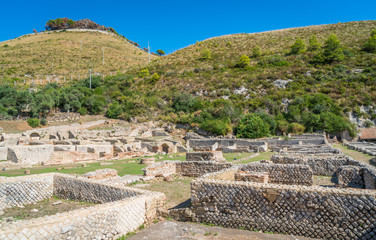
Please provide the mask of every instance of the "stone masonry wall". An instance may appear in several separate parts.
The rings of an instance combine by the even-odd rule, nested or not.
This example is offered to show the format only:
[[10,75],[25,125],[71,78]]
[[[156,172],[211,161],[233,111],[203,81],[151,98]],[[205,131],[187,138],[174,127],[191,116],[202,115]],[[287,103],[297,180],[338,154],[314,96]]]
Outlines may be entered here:
[[294,185],[313,185],[313,173],[309,166],[300,165],[292,164],[279,164],[257,163],[251,163],[246,165],[241,168],[242,171],[253,172],[269,172],[269,180],[268,178],[269,183],[274,183]]
[[84,201],[98,203],[104,203],[116,201],[131,197],[140,195],[140,193],[132,190],[126,189],[119,189],[119,188],[97,183],[87,180],[81,178],[77,178],[64,175],[58,175],[56,174],[54,178],[54,187],[53,192],[55,196],[62,198],[66,198],[80,201]]
[[191,183],[192,217],[194,221],[209,223],[231,228],[244,228],[250,230],[258,230],[324,239],[376,239],[376,192],[368,190],[341,189],[317,187],[297,186],[244,182],[222,181],[201,178]]
[[[48,177],[50,185],[48,191],[50,195],[44,198],[52,197],[52,193],[61,197],[94,202],[106,203],[76,210],[57,214],[40,218],[10,223],[4,226],[0,226],[0,239],[116,239],[123,235],[135,230],[146,221],[150,220],[156,216],[158,211],[164,209],[165,195],[160,193],[120,186],[113,186],[72,176],[56,173],[14,178],[0,178],[0,186],[5,183],[30,182]],[[24,192],[22,198],[27,198],[30,193],[28,186],[21,186],[16,188]]]
[[37,176],[24,176],[12,178],[8,178],[0,179],[0,210],[7,208],[29,204],[41,201],[48,198],[52,197],[53,193],[53,174],[41,174]]
[[181,172],[177,172],[184,176],[195,177],[199,177],[203,175],[208,173],[217,172],[231,167],[233,165],[230,163],[218,163],[210,161],[202,161],[198,162],[184,162],[176,163],[180,165],[180,167],[179,168]]

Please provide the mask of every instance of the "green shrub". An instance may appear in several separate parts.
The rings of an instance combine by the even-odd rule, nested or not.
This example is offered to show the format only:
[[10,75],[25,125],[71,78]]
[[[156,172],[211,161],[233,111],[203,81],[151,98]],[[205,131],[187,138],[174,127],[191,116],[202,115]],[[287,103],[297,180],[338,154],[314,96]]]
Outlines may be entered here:
[[143,78],[148,77],[150,74],[148,69],[143,69],[141,70],[137,73],[138,77]]
[[80,107],[82,108],[79,108],[77,112],[81,115],[85,115],[89,112],[88,111],[85,107]]
[[305,129],[306,128],[302,125],[298,123],[292,123],[291,124],[290,123],[288,127],[288,131],[289,133],[298,134],[303,134]]
[[211,133],[218,135],[225,135],[231,132],[231,128],[227,122],[223,120],[215,119],[209,120],[211,119],[205,119],[199,126],[200,128]]
[[47,120],[44,118],[43,117],[40,121],[40,124],[44,126],[48,125],[47,124]]
[[203,60],[211,59],[212,58],[211,54],[212,54],[210,49],[205,48],[205,49],[202,50],[200,59]]
[[370,38],[368,40],[364,46],[363,49],[368,52],[372,53],[376,53],[376,29],[372,30]]
[[243,138],[258,138],[267,136],[269,133],[269,128],[270,128],[269,124],[264,121],[260,117],[253,114],[249,114],[242,118],[239,122],[235,129],[235,131],[236,137]]
[[301,39],[299,37],[291,47],[290,54],[299,54],[304,52],[306,47],[304,41]]
[[288,133],[289,123],[285,120],[278,120],[277,123],[277,128],[280,132],[281,133],[283,134]]
[[115,119],[119,117],[122,113],[123,112],[121,107],[117,101],[114,101],[109,107],[106,113],[106,115],[107,117]]
[[309,40],[309,45],[307,50],[312,52],[317,51],[321,48],[321,44],[318,41],[316,36],[314,34]]
[[254,47],[252,53],[253,51],[252,56],[254,58],[256,58],[261,56],[261,51],[259,46],[255,46],[257,47]]
[[28,125],[32,127],[33,128],[38,127],[40,123],[40,120],[36,118],[29,118],[27,121]]
[[285,59],[282,57],[278,55],[274,55],[266,58],[261,59],[258,63],[258,65],[264,67],[273,66],[277,67],[288,66],[289,64],[289,62]]
[[239,60],[236,64],[235,67],[240,68],[245,68],[249,66],[250,66],[250,58],[246,55],[242,55]]
[[159,73],[154,73],[151,78],[150,81],[151,84],[155,84],[160,78],[161,77],[157,74]]

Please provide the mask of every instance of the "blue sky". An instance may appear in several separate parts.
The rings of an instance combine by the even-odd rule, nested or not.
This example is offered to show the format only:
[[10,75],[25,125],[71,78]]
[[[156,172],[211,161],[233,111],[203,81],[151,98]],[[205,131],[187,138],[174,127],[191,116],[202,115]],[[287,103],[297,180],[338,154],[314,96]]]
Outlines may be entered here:
[[137,42],[143,47],[147,46],[147,41],[150,41],[151,50],[164,49],[167,54],[201,40],[216,36],[244,32],[248,33],[294,27],[361,20],[376,20],[376,0],[361,1],[333,1],[329,0],[323,1],[241,1],[237,0],[227,1],[212,1],[198,0],[188,1],[183,0],[165,1],[143,1],[139,0],[127,1],[37,1],[6,1],[1,3],[0,20],[1,24],[0,41],[11,39],[32,32],[33,28],[39,31],[44,29],[44,25],[47,20],[62,17],[67,17],[76,20],[88,18],[102,25],[110,26],[129,39]]

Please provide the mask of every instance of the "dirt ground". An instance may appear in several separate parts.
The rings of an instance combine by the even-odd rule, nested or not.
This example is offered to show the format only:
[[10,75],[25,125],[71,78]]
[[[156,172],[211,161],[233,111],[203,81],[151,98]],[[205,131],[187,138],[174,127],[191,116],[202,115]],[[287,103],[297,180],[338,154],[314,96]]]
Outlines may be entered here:
[[151,239],[156,240],[167,240],[171,239],[188,240],[227,240],[231,239],[244,240],[248,239],[257,240],[308,240],[312,238],[299,237],[290,235],[274,234],[267,234],[263,233],[244,230],[233,229],[211,226],[207,226],[195,223],[191,223],[170,221],[163,221],[152,225],[142,230],[133,236],[126,239],[133,240],[147,240]]
[[[24,220],[41,217],[55,214],[73,210],[81,208],[84,208],[95,205],[94,203],[74,201],[70,200],[61,199],[54,197],[44,200],[34,204],[26,205],[22,207],[15,207],[3,210],[4,214],[0,216],[2,219],[11,217],[15,220]],[[37,209],[38,211],[33,210]]]
[[313,176],[313,185],[318,185],[324,187],[335,187],[336,182],[335,184],[336,179],[331,178],[333,177],[325,176]]

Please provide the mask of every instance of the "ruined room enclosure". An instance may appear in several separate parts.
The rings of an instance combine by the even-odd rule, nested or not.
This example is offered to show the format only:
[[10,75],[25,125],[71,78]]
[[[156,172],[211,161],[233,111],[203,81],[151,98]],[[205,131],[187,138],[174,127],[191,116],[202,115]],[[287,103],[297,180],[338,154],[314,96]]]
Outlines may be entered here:
[[127,187],[110,185],[62,174],[53,173],[3,179],[0,180],[0,201],[1,210],[40,202],[55,196],[65,199],[70,199],[76,201],[96,203],[95,205],[70,211],[42,217],[14,222],[8,222],[1,225],[0,232],[0,236],[4,239],[28,239],[32,238],[41,239],[46,239],[57,238],[67,239],[71,237],[86,237],[90,238],[111,239],[119,237],[133,231],[146,222],[152,219],[157,215],[157,211],[163,209],[165,197],[162,193],[153,192]]

